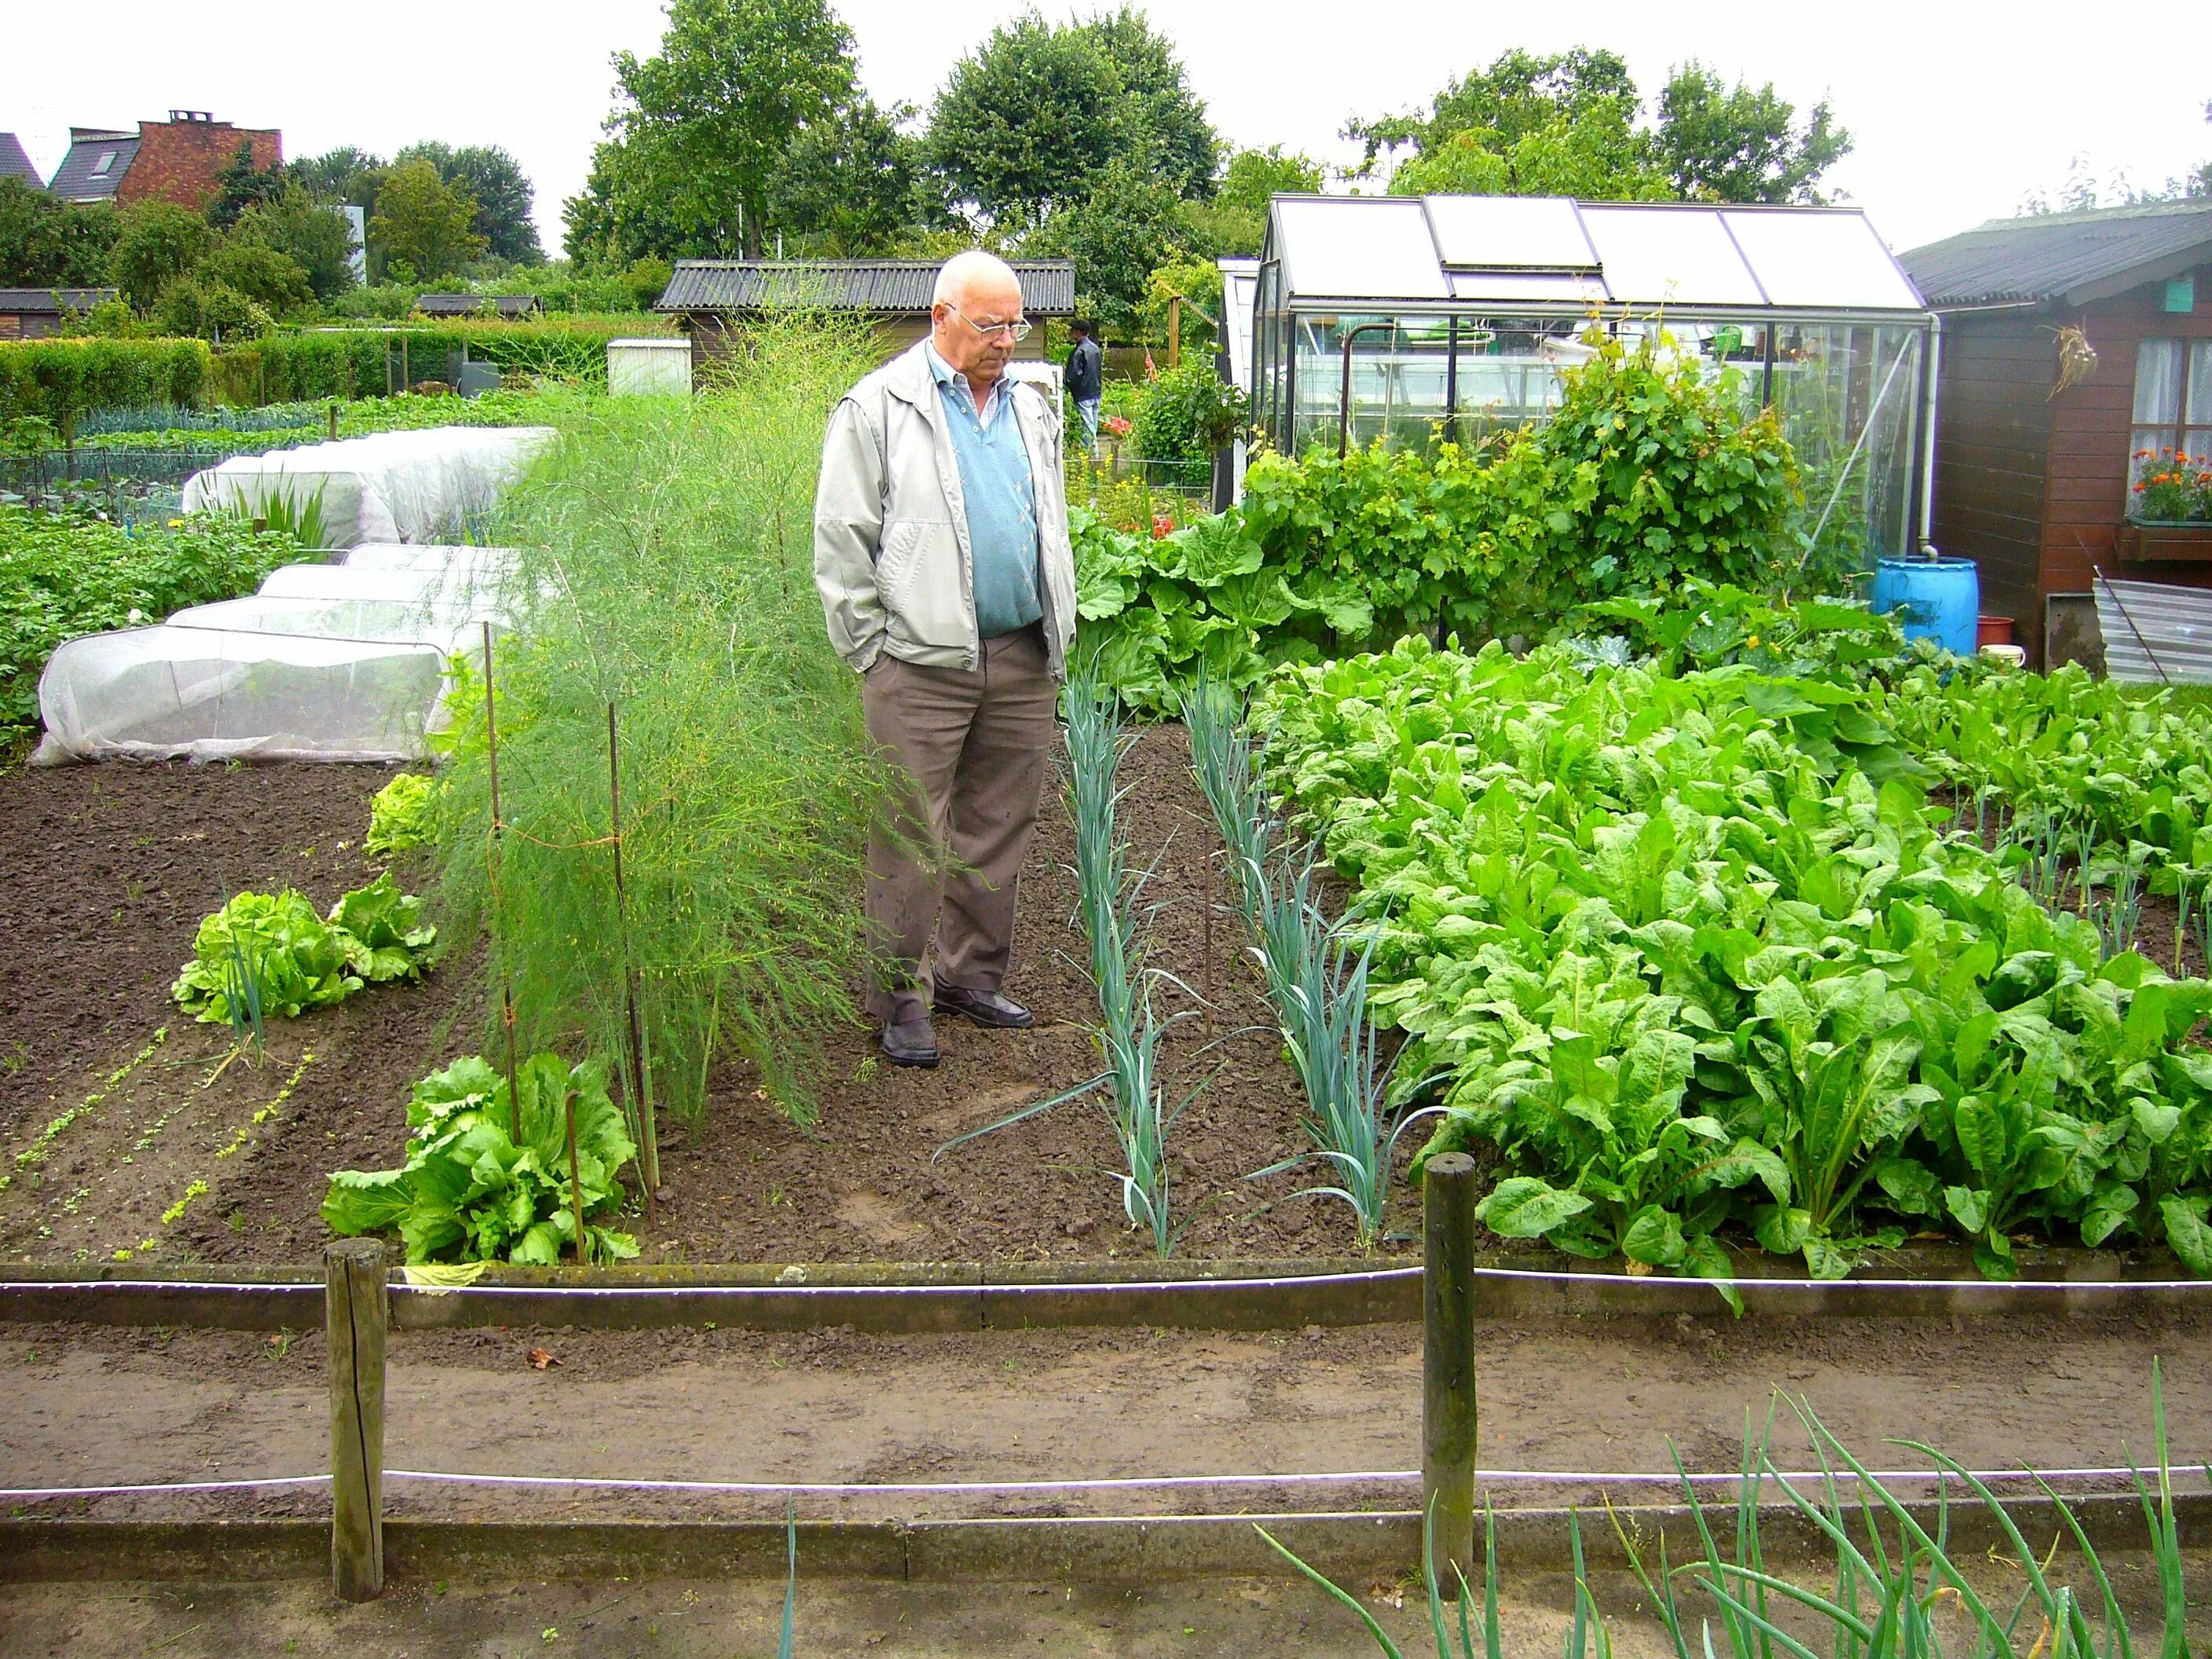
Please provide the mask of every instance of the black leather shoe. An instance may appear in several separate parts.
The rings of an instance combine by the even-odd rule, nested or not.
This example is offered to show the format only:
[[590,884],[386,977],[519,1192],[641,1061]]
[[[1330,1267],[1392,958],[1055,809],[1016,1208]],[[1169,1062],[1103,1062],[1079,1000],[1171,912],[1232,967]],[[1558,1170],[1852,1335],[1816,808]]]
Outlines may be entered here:
[[1035,1025],[1035,1015],[1024,1007],[996,992],[978,991],[939,984],[934,987],[934,1006],[937,1010],[963,1016],[981,1026],[995,1029],[1022,1029]]
[[881,1048],[884,1056],[896,1065],[933,1069],[939,1063],[939,1054],[930,1021],[925,1018],[908,1021],[885,1023],[880,1033]]

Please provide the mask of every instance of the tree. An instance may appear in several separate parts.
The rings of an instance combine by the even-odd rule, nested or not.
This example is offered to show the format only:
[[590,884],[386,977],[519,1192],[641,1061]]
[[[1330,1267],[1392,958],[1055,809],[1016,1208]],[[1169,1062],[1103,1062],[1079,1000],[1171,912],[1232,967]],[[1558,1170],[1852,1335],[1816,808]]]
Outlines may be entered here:
[[812,257],[849,258],[883,253],[907,227],[931,218],[920,140],[901,130],[914,112],[903,104],[885,112],[863,94],[796,136],[775,179],[767,213],[769,223],[795,239],[790,252]]
[[1265,149],[1239,149],[1229,158],[1210,202],[1185,202],[1181,213],[1186,247],[1206,256],[1256,256],[1261,251],[1270,198],[1277,193],[1318,193],[1323,186],[1323,164],[1299,153],[1285,153],[1277,145]]
[[173,280],[163,289],[155,308],[155,316],[164,334],[222,340],[250,340],[268,332],[273,322],[267,310],[241,292],[220,283],[204,284],[190,275]]
[[228,230],[247,209],[275,199],[283,191],[288,178],[281,164],[264,171],[256,167],[250,143],[240,142],[231,162],[217,175],[217,192],[204,210],[210,224],[217,230]]
[[932,108],[927,153],[954,201],[966,204],[986,222],[1018,230],[1042,225],[1055,210],[1088,201],[1105,169],[1116,160],[1183,198],[1211,195],[1218,144],[1170,47],[1136,13],[1125,11],[1086,23],[1054,24],[1032,13],[1000,27],[956,66]]
[[95,286],[107,282],[111,253],[121,227],[111,204],[74,204],[55,198],[15,178],[0,179],[0,286]]
[[1091,195],[1079,204],[1062,210],[1022,242],[1022,253],[1067,256],[1075,261],[1079,286],[1078,309],[1094,314],[1109,327],[1126,329],[1133,323],[1150,273],[1165,263],[1176,248],[1180,202],[1173,185],[1131,157],[1111,159],[1095,176]]
[[1364,144],[1364,171],[1373,171],[1381,151],[1411,143],[1421,151],[1438,147],[1460,131],[1479,130],[1495,136],[1486,147],[1503,150],[1529,134],[1562,120],[1571,123],[1611,106],[1632,123],[1638,99],[1626,62],[1609,51],[1577,48],[1561,53],[1538,56],[1516,48],[1503,52],[1489,67],[1447,85],[1434,99],[1431,114],[1350,120],[1344,135]]
[[208,289],[223,286],[243,295],[276,317],[313,307],[316,297],[307,272],[289,255],[263,243],[234,238],[227,240],[197,264],[190,274],[192,279]]
[[1817,179],[1852,149],[1850,134],[1837,125],[1826,100],[1814,106],[1800,129],[1793,106],[1778,95],[1771,83],[1755,91],[1744,83],[1725,89],[1718,76],[1694,60],[1677,69],[1660,94],[1654,152],[1680,199],[1746,203],[1821,203]]
[[344,216],[332,207],[314,202],[298,184],[289,184],[279,198],[246,210],[231,234],[232,241],[260,245],[289,257],[304,271],[316,301],[325,301],[356,286],[350,227]]
[[142,311],[150,308],[168,283],[186,274],[214,247],[216,236],[203,216],[173,204],[155,200],[142,203],[127,210],[111,256],[111,272],[123,298]]
[[403,148],[394,157],[395,166],[417,160],[429,161],[444,183],[466,189],[477,204],[472,229],[485,239],[489,253],[521,265],[543,264],[544,256],[532,216],[535,191],[516,158],[500,146],[470,146],[455,149],[440,143],[426,142]]
[[1814,106],[1800,126],[1794,106],[1772,88],[1726,87],[1713,71],[1693,61],[1675,70],[1661,93],[1654,126],[1639,125],[1642,103],[1626,63],[1610,51],[1580,49],[1546,56],[1513,50],[1438,93],[1430,114],[1352,120],[1345,136],[1364,142],[1369,173],[1386,150],[1413,147],[1391,175],[1396,191],[1571,195],[1589,199],[1818,203],[1817,180],[1851,145],[1825,100]]
[[477,204],[465,190],[444,183],[428,161],[417,161],[393,167],[379,191],[376,214],[368,222],[369,240],[389,258],[404,260],[422,280],[434,280],[485,252],[485,239],[472,229]]
[[799,135],[851,106],[858,92],[852,35],[823,0],[673,0],[659,53],[641,59],[624,52],[614,57],[619,103],[605,125],[611,139],[599,147],[585,196],[566,204],[570,252],[630,259],[647,252],[668,256],[738,248],[755,258],[775,228],[773,205],[777,187]]
[[296,160],[287,167],[290,179],[318,203],[353,204],[362,206],[366,213],[374,213],[377,191],[390,167],[383,158],[351,146],[342,146],[315,157]]

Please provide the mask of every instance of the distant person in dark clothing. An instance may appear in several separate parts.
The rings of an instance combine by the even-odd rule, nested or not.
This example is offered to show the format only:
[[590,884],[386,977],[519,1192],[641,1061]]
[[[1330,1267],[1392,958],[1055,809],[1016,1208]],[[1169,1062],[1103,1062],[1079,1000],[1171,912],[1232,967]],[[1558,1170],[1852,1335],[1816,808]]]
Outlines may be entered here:
[[1091,454],[1097,454],[1103,387],[1103,351],[1095,337],[1095,327],[1090,321],[1079,319],[1071,325],[1076,341],[1065,366],[1064,384],[1067,396],[1073,401],[1084,425]]

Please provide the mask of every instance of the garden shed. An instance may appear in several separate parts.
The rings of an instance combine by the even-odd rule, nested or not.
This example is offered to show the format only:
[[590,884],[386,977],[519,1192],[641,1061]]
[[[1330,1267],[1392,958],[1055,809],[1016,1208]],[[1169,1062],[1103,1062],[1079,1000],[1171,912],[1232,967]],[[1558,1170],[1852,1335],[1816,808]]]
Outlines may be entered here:
[[[695,368],[702,357],[726,350],[726,332],[748,316],[804,308],[863,314],[873,321],[887,360],[925,337],[929,328],[932,293],[941,262],[875,260],[822,261],[679,260],[655,309],[674,313],[693,341]],[[1073,260],[1012,261],[1022,287],[1025,314],[1035,322],[1071,319],[1075,315],[1075,270]],[[1016,357],[1041,361],[1045,356],[1046,331],[1038,328],[1016,347]]]
[[2013,616],[2033,660],[2045,665],[2096,652],[2091,597],[2097,573],[2178,587],[2212,586],[2212,521],[2161,523],[2137,485],[2161,452],[2212,453],[2212,201],[2198,199],[1996,221],[1901,256],[1941,320],[1943,343],[1938,392],[1942,429],[1935,461],[1934,536],[1944,550],[1979,561],[1984,611]]
[[118,290],[112,288],[0,288],[0,340],[49,337],[60,332],[66,316],[88,313],[96,306],[118,299]]
[[1563,371],[1589,354],[1579,337],[1594,322],[1617,334],[1664,328],[1715,370],[1734,369],[1746,400],[1774,405],[1805,469],[1807,492],[1824,541],[1862,546],[1869,561],[1913,547],[1927,429],[1925,377],[1934,322],[1914,285],[1857,209],[1587,203],[1557,198],[1282,196],[1273,198],[1254,292],[1250,356],[1255,425],[1282,452],[1323,442],[1419,444],[1546,419],[1559,398]]

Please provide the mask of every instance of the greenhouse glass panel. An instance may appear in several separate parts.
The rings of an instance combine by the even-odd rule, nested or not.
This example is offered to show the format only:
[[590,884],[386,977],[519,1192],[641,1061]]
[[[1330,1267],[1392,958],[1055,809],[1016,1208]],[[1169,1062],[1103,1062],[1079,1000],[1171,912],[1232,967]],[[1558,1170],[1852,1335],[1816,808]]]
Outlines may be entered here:
[[1343,349],[1346,335],[1364,328],[1352,341],[1349,429],[1351,445],[1358,447],[1386,436],[1393,447],[1425,447],[1447,412],[1446,393],[1449,374],[1449,329],[1442,316],[1340,315],[1294,317],[1295,399],[1290,449],[1295,453],[1315,443],[1336,444],[1343,402]]
[[1778,325],[1773,401],[1802,471],[1806,533],[1814,544],[1814,562],[1870,568],[1874,561],[1909,552],[1923,331],[1913,325]]
[[1447,267],[1480,270],[1596,271],[1599,263],[1573,200],[1553,198],[1431,196],[1421,199],[1433,232],[1435,248]]
[[1863,216],[1847,212],[1768,209],[1723,211],[1721,216],[1772,306],[1839,310],[1920,310],[1923,302]]
[[1508,304],[1603,304],[1609,297],[1603,281],[1595,276],[1560,273],[1486,271],[1452,272],[1449,279],[1454,298]]
[[1441,300],[1449,297],[1426,216],[1419,200],[1300,198],[1278,199],[1273,207],[1279,238],[1273,252],[1282,259],[1288,281],[1295,295],[1364,299]]
[[1594,205],[1582,208],[1582,216],[1601,259],[1606,283],[1615,301],[1643,305],[1679,304],[1697,307],[1762,306],[1764,295],[1717,213],[1667,207]]

